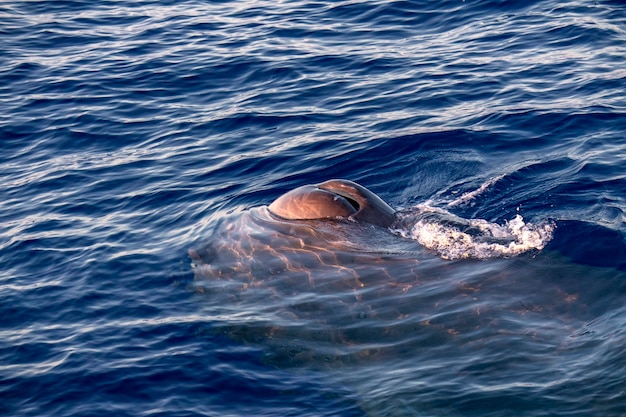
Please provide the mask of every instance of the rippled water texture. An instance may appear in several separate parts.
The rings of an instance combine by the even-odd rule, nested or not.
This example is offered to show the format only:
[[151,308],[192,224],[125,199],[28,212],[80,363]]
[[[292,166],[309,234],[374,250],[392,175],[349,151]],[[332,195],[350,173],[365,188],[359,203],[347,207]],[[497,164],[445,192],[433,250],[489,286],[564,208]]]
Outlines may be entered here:
[[[79,1],[4,1],[0,7],[0,366],[0,414],[15,416],[622,416],[626,409],[626,94],[626,9],[621,1],[253,1]],[[295,221],[274,219],[265,207],[289,189],[343,177],[368,187],[405,216],[392,230],[346,219]]]

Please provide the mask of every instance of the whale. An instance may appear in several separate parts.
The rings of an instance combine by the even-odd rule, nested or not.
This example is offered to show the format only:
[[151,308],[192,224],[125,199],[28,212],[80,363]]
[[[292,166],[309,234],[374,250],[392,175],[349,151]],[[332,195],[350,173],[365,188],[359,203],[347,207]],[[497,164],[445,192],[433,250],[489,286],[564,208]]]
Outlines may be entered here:
[[396,213],[383,199],[365,187],[353,181],[342,179],[334,179],[313,185],[305,185],[294,189],[284,194],[271,203],[268,208],[271,213],[280,218],[290,220],[307,220],[322,219],[345,218],[382,227],[388,227],[394,222]]

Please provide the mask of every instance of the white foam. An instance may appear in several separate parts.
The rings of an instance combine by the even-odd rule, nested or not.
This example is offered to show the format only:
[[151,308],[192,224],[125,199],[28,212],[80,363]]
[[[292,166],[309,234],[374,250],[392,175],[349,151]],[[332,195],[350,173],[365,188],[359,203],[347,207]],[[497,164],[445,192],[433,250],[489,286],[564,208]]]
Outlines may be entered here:
[[521,215],[517,215],[512,219],[501,225],[481,219],[462,219],[444,210],[422,205],[398,214],[400,219],[391,230],[404,237],[418,241],[422,245],[435,251],[444,259],[461,259],[466,258],[483,259],[515,256],[531,250],[541,250],[551,240],[555,225],[549,222],[538,224],[526,223]]

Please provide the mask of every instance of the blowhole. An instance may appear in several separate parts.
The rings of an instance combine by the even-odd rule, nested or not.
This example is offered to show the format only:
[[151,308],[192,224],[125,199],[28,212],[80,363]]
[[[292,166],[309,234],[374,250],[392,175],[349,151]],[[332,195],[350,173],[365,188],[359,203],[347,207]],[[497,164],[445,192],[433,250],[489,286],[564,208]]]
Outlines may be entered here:
[[348,197],[342,196],[344,198],[348,201],[353,208],[357,211],[360,209],[360,206],[358,202]]

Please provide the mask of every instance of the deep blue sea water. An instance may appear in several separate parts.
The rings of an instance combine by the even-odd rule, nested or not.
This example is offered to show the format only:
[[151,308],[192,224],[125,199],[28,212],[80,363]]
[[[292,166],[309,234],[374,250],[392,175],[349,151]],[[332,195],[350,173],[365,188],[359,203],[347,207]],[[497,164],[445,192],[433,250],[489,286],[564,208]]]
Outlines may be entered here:
[[[73,1],[13,1],[0,5],[0,416],[625,416],[626,405],[626,4],[611,0],[452,1]],[[407,217],[393,230],[343,220],[282,222],[271,218],[265,206],[290,189],[333,178],[348,178],[369,188]],[[486,225],[517,237],[483,243],[474,231]]]

